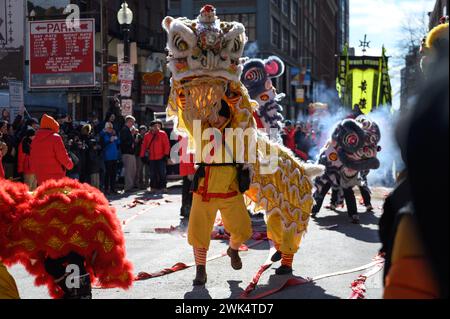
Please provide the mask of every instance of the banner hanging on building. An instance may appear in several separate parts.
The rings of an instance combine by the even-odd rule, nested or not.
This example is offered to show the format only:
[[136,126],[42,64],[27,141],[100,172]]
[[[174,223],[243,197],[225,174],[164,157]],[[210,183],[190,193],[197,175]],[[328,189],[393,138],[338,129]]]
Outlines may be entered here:
[[337,89],[344,105],[350,107],[354,110],[358,110],[363,114],[368,114],[381,105],[392,105],[391,85],[388,70],[388,59],[385,55],[385,51],[383,47],[383,57],[359,56],[341,56],[339,66],[339,76],[337,85]]
[[30,46],[30,88],[60,88],[91,87],[95,86],[95,19],[80,19],[80,27],[77,29],[72,26],[66,24],[66,20],[58,20],[36,21],[29,22],[30,38],[29,42]]
[[0,90],[7,90],[9,86],[8,82],[11,80],[23,81],[24,49],[24,33],[25,7],[24,0],[0,0],[0,83]]

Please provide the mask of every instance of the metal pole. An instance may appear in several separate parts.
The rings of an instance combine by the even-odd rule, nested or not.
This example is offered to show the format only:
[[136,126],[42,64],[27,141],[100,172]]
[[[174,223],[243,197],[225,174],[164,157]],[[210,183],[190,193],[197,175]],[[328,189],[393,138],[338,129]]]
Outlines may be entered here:
[[124,40],[124,63],[130,63],[130,42],[129,38],[130,30],[130,25],[125,25],[123,26]]
[[105,117],[109,107],[108,95],[109,93],[109,83],[108,70],[107,72],[108,66],[108,55],[109,57],[108,48],[108,13],[107,0],[101,0],[101,22],[102,44],[102,107],[103,117]]

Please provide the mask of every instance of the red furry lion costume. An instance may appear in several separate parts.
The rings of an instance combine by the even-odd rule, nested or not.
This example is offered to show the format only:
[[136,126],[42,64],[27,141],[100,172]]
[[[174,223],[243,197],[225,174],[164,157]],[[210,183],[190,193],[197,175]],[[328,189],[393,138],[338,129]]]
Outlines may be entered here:
[[44,265],[44,259],[49,258],[59,258],[74,252],[85,258],[86,266],[92,280],[97,279],[100,286],[104,288],[118,287],[125,289],[129,288],[133,282],[132,265],[126,258],[125,243],[120,223],[115,214],[115,210],[109,206],[108,202],[101,192],[91,186],[68,179],[64,179],[57,181],[47,181],[34,192],[30,194],[26,185],[0,180],[0,259],[7,265],[18,263],[23,264],[29,273],[36,277],[35,285],[48,285],[50,295],[55,298],[62,297],[63,292],[46,271]]

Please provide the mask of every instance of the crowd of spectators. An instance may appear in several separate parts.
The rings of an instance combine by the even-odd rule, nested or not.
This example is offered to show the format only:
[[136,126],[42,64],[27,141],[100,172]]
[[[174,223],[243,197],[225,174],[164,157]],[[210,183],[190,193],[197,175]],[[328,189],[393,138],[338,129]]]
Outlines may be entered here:
[[[16,116],[11,123],[10,113],[6,109],[1,112],[0,125],[0,177],[25,182],[33,191],[49,175],[57,175],[62,172],[65,176],[87,183],[101,190],[108,195],[148,188],[152,179],[151,192],[166,192],[166,166],[169,160],[170,146],[168,135],[163,129],[163,123],[159,121],[154,121],[148,125],[137,126],[136,120],[133,116],[122,117],[110,112],[102,122],[95,116],[85,122],[75,123],[69,116],[60,115],[53,118],[44,114],[40,119],[29,117]],[[58,159],[58,165],[51,165],[47,158],[52,156]],[[51,140],[55,134],[62,139],[61,145]],[[70,160],[71,164],[64,158],[65,154]],[[118,185],[123,185],[123,189],[118,189]],[[59,145],[52,148],[48,145]]]

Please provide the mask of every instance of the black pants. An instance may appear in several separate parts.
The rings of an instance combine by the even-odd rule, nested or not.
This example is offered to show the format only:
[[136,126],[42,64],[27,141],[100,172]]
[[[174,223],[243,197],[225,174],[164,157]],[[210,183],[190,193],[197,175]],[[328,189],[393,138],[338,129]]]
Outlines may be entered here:
[[165,158],[160,160],[150,160],[149,162],[150,178],[150,187],[153,189],[163,189],[167,188],[167,170]]
[[87,273],[84,263],[85,259],[81,256],[76,253],[72,252],[64,257],[56,259],[46,258],[44,263],[47,273],[51,275],[54,279],[58,279],[62,277],[66,274],[66,267],[69,265],[77,265],[80,271],[80,275],[83,275]]
[[331,188],[331,183],[324,184],[320,192],[316,191],[314,194],[315,206],[314,204],[313,211],[312,209],[313,214],[317,214],[321,209],[323,204],[323,202],[328,192]]
[[351,217],[358,214],[357,208],[357,204],[353,189],[352,187],[348,188],[343,189],[344,192],[344,196],[347,208],[348,215]]
[[[346,202],[348,214],[350,217],[357,214],[357,208],[356,199],[352,187],[343,189],[345,201]],[[323,204],[323,202],[328,192],[331,188],[331,183],[328,183],[322,187],[321,192],[315,192],[314,197],[316,203],[313,209],[312,213],[317,214],[320,210]],[[332,200],[337,197],[337,192],[332,198]]]
[[105,179],[104,186],[105,192],[112,192],[116,191],[116,187],[117,167],[117,161],[105,161]]
[[338,206],[338,205],[343,203],[341,202],[340,204],[339,201],[343,199],[341,198],[339,198],[339,190],[333,188],[331,196],[331,201],[329,202],[333,205]]
[[364,202],[364,204],[366,207],[371,206],[371,194],[369,188],[366,186],[359,186],[359,189],[363,198]]
[[[191,191],[191,187],[192,183],[186,175],[185,177],[183,177],[182,197],[182,206],[181,210],[189,209],[192,205],[193,195]],[[188,211],[187,214],[189,213]]]

